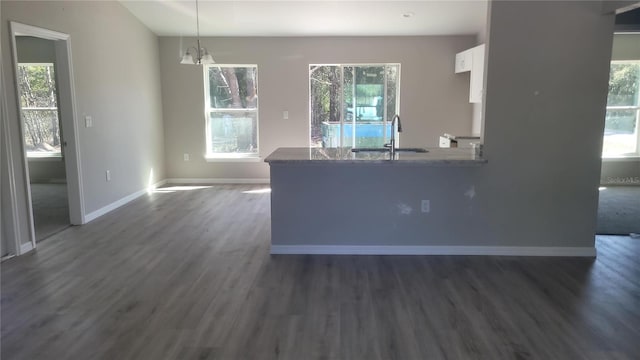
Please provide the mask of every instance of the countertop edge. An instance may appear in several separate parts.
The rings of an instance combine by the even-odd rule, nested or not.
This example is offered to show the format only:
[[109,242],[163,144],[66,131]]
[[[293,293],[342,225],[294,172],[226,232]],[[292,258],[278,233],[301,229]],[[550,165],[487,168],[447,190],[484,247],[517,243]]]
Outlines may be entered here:
[[342,160],[310,160],[306,159],[290,160],[273,160],[265,159],[264,162],[270,165],[275,164],[295,164],[299,165],[303,164],[308,165],[326,165],[330,164],[335,165],[407,165],[440,166],[480,166],[488,163],[488,159],[456,159],[448,160],[440,159],[418,160],[352,160],[348,159]]
[[388,152],[380,152],[376,151],[352,153],[350,148],[278,148],[262,161],[271,165],[301,164],[314,165],[325,165],[340,166],[344,165],[355,166],[365,166],[369,165],[382,166],[396,166],[400,165],[411,166],[478,166],[488,163],[487,159],[475,154],[469,149],[456,149],[426,148],[426,152],[399,152],[391,159]]

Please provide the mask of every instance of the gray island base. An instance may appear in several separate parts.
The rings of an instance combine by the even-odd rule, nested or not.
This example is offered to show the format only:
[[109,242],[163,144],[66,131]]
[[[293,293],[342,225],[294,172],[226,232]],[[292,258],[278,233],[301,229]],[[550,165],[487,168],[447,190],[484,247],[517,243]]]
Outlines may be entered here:
[[[504,231],[513,227],[500,205],[501,199],[496,198],[498,179],[492,176],[491,162],[474,154],[469,148],[428,148],[426,153],[396,153],[392,161],[388,152],[366,152],[354,153],[348,148],[279,148],[264,160],[270,165],[271,190],[271,254],[369,254],[392,255],[498,255],[521,256],[595,256],[595,246],[587,247],[557,244],[564,238],[550,237],[538,238],[535,246],[528,246],[526,236],[531,229],[521,229],[524,239],[504,237]],[[550,220],[546,214],[532,214],[527,211],[529,205],[523,202],[522,207],[512,209],[520,216],[536,216],[539,226],[547,227]],[[542,194],[530,201],[551,201]],[[504,188],[506,194],[513,193],[514,189]]]
[[476,190],[482,187],[477,181],[488,161],[473,154],[471,149],[430,149],[425,153],[397,153],[392,161],[388,152],[352,153],[350,148],[279,148],[264,160],[270,165],[271,188],[272,254],[465,254],[494,253],[501,250],[478,242],[478,233],[487,231],[481,210],[476,206],[481,196]]

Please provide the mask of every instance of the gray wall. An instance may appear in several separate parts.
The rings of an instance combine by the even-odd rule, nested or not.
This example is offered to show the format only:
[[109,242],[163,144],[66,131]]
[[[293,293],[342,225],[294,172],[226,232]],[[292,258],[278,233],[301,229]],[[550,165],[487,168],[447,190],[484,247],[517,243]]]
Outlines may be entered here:
[[[263,159],[278,147],[309,146],[308,65],[316,63],[401,63],[401,91],[400,110],[404,131],[400,136],[401,146],[437,146],[438,138],[442,133],[469,134],[471,130],[472,106],[468,101],[469,78],[454,74],[454,58],[456,53],[475,45],[475,36],[436,36],[430,37],[314,38],[204,38],[203,42],[219,64],[258,64],[259,108],[259,139],[260,155]],[[178,64],[182,48],[195,43],[194,39],[160,38],[160,51],[166,142],[167,178],[269,178],[268,166],[262,162],[238,163],[225,162],[207,163],[203,157],[205,153],[203,76],[202,67]],[[191,161],[184,162],[183,153],[191,153]],[[281,113],[289,110],[289,120],[283,120]]]
[[[8,28],[11,20],[71,34],[72,57],[76,97],[76,107],[79,125],[80,159],[84,184],[84,200],[86,214],[97,210],[133,193],[146,188],[150,181],[150,174],[153,169],[152,182],[165,178],[160,75],[158,56],[158,38],[144,26],[118,2],[109,1],[85,2],[38,2],[2,1],[1,27]],[[22,233],[26,234],[27,224],[24,178],[20,174],[24,167],[18,151],[20,147],[15,95],[13,67],[4,66],[4,76],[8,83],[8,92],[10,136],[15,153],[11,160],[18,171],[17,177],[21,224],[24,228]],[[2,42],[2,56],[4,64],[12,64],[11,57],[10,34],[3,31]],[[83,118],[85,114],[93,116],[94,127],[85,129]],[[106,182],[104,172],[111,169],[112,181]]]
[[483,213],[492,231],[485,235],[501,241],[526,245],[549,243],[567,246],[593,246],[594,240],[601,158],[602,139],[614,21],[614,14],[602,15],[602,3],[595,1],[495,1],[490,4],[490,26],[488,30],[488,58],[484,130],[485,152],[489,162],[483,169],[477,188],[478,197],[483,199]]
[[29,177],[30,183],[45,183],[54,182],[61,183],[66,182],[65,165],[63,159],[47,159],[32,158],[28,159]]
[[[601,175],[601,184],[608,185],[619,184],[632,185],[636,185],[640,186],[640,158],[630,158],[626,159],[603,159]],[[613,42],[612,60],[640,60],[640,33],[635,34],[615,34]]]
[[[432,246],[472,246],[489,245],[518,246],[518,238],[501,238],[492,227],[496,221],[486,207],[488,192],[476,197],[480,179],[486,174],[484,166],[432,166],[394,163],[384,164],[313,164],[290,163],[271,165],[272,210],[272,245]],[[532,246],[562,246],[555,243],[553,238],[547,237],[534,244],[520,244]],[[422,199],[430,201],[430,213],[421,213]]]
[[55,41],[28,36],[18,36],[16,39],[18,63],[54,63],[54,67],[56,62],[55,55],[55,46],[54,42]]

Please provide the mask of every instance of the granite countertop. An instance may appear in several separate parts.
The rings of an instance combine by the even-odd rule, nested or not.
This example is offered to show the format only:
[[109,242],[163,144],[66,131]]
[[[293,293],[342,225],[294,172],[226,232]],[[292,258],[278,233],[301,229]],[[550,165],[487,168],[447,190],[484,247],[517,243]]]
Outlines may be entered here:
[[361,152],[355,153],[351,151],[351,148],[278,148],[263,160],[270,164],[298,163],[317,164],[325,164],[329,163],[342,164],[379,164],[408,165],[408,164],[437,166],[442,165],[472,166],[487,163],[487,160],[480,156],[475,156],[471,148],[425,148],[429,151],[425,153],[420,153],[404,152],[396,153],[394,158],[391,162],[389,152]]
[[442,136],[453,140],[479,140],[481,136],[467,135],[462,136],[458,135],[453,135],[446,133]]

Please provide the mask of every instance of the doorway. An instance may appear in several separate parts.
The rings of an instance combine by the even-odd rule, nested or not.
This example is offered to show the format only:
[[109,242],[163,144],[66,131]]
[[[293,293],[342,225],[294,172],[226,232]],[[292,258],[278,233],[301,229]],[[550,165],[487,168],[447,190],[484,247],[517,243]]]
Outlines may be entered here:
[[69,35],[23,24],[11,22],[14,69],[16,78],[17,104],[20,121],[20,135],[22,139],[21,154],[24,160],[24,173],[30,228],[30,246],[18,243],[19,255],[35,247],[36,242],[48,237],[71,225],[84,223],[82,194],[75,110]]
[[57,74],[54,41],[30,36],[16,36],[16,52],[18,60],[17,71],[17,83],[20,95],[19,99],[22,121],[24,148],[26,153],[33,218],[36,241],[40,241],[70,226],[66,175],[64,163],[65,159],[62,149],[64,138],[60,124],[60,114],[58,104],[59,92],[56,79]]
[[617,15],[612,50],[612,59],[610,67],[609,90],[606,109],[602,151],[601,184],[599,193],[598,216],[596,233],[602,235],[621,235],[640,234],[640,46],[640,7]]

